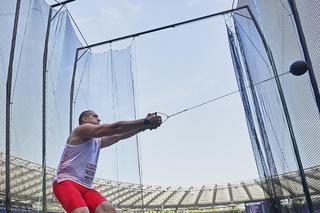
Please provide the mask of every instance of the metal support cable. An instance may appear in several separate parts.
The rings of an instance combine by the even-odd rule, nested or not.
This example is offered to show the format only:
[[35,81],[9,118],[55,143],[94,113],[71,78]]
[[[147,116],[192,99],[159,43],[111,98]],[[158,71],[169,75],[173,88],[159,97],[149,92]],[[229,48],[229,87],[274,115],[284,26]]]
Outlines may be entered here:
[[[161,123],[163,123],[167,120],[172,117],[188,111],[202,106],[221,99],[226,97],[237,93],[243,90],[243,89],[239,89],[234,91],[233,91],[217,97],[213,98],[209,100],[196,105],[190,107],[176,112],[169,115],[166,114],[161,112],[157,112],[157,113],[165,116],[166,117],[164,121]],[[284,75],[289,73],[289,71],[287,72],[285,72],[277,76],[272,77],[268,78],[256,83],[251,84],[245,87],[244,89],[248,89],[249,88],[254,87],[258,85],[271,80],[274,79],[278,78]]]
[[76,27],[76,28],[78,31],[80,35],[84,41],[87,46],[88,44],[79,27],[75,21],[69,10],[67,10],[68,14],[69,14],[72,21]]
[[267,66],[269,67],[269,65],[267,61],[259,50],[258,48],[254,43],[250,37],[246,32],[240,23],[235,19],[235,21],[241,30],[248,39],[254,48],[262,59]]

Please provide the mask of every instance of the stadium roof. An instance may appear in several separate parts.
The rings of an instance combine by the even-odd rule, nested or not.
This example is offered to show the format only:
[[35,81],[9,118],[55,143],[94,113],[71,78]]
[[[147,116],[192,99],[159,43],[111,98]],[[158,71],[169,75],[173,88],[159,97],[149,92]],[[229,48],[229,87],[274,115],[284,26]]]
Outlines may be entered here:
[[[146,209],[167,209],[190,208],[202,208],[220,206],[228,206],[264,200],[268,193],[266,187],[266,181],[257,179],[249,181],[243,181],[235,183],[229,183],[217,185],[207,185],[200,187],[180,187],[143,185],[120,182],[102,179],[96,179],[94,183],[95,188],[115,204],[118,209],[141,209],[142,205]],[[17,202],[31,205],[41,201],[41,195],[42,191],[41,184],[42,170],[41,165],[26,161],[15,157],[11,157],[11,187],[12,199]],[[292,172],[274,178],[280,180],[273,183],[277,183],[277,187],[281,186],[282,190],[284,196],[299,197],[303,197],[303,190],[300,183],[300,178],[297,172]],[[312,195],[320,195],[320,166],[306,170],[306,175]],[[49,206],[59,208],[59,204],[53,196],[51,186],[51,180],[55,174],[55,170],[51,168],[47,168],[47,201]],[[5,199],[5,155],[0,152],[0,173],[1,171],[0,196],[1,201]]]

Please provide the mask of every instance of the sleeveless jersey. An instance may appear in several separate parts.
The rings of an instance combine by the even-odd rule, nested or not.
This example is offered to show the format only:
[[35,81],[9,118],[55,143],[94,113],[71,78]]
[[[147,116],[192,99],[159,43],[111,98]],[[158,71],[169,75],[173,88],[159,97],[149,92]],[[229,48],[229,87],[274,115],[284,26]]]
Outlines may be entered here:
[[77,145],[72,145],[66,144],[63,153],[57,170],[56,175],[53,181],[60,182],[67,180],[71,180],[82,185],[89,188],[93,188],[93,181],[95,176],[97,164],[99,156],[101,144],[101,138],[92,138],[84,143]]

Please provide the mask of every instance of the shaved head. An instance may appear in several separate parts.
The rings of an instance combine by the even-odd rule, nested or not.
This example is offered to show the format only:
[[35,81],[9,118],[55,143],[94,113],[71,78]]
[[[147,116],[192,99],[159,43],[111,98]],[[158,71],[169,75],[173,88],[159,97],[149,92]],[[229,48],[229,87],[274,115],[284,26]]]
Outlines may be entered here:
[[86,110],[82,112],[79,117],[79,124],[80,126],[83,122],[84,118],[85,118],[90,115],[96,113],[92,110]]

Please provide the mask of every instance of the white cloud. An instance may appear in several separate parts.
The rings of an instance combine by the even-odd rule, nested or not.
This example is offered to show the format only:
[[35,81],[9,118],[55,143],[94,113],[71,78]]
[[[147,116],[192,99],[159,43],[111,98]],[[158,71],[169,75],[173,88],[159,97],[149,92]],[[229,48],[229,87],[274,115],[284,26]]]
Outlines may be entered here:
[[[218,7],[231,7],[232,5],[233,0],[188,0],[187,3],[187,7],[199,6],[204,5],[209,3]],[[238,0],[235,0],[235,5],[237,5]]]
[[114,4],[105,4],[101,7],[100,12],[102,15],[106,15],[111,19],[119,19],[123,17],[123,14],[126,14],[130,16],[139,14],[139,13],[141,10],[141,5],[138,4],[128,0],[121,0]]
[[191,7],[196,5],[200,3],[200,0],[188,0],[187,5],[187,7]]
[[141,5],[138,4],[128,0],[122,0],[121,3],[122,6],[126,9],[128,13],[136,15],[137,14],[141,11]]
[[121,12],[118,8],[113,7],[109,5],[103,5],[105,6],[101,7],[100,12],[103,16],[104,15],[108,16],[109,19],[117,19],[121,18],[122,13]]

